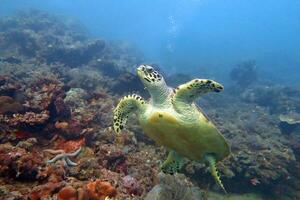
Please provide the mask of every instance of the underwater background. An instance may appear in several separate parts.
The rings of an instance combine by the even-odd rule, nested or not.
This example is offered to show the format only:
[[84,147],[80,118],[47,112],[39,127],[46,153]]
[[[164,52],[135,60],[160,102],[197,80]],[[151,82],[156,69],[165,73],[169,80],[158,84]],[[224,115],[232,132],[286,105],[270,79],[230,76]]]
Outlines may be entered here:
[[[122,1],[118,0],[51,0],[47,1],[33,0],[0,0],[0,199],[72,199],[77,200],[94,199],[98,200],[111,199],[182,200],[247,199],[282,199],[292,200],[300,199],[300,88],[300,0],[250,0],[153,0],[149,1],[133,0]],[[195,78],[212,79],[224,85],[224,91],[216,94],[211,93],[203,95],[197,103],[229,142],[232,154],[217,164],[221,179],[228,194],[224,193],[215,182],[204,163],[188,161],[176,175],[163,174],[159,167],[168,155],[167,149],[158,145],[143,133],[135,116],[131,117],[121,135],[116,135],[112,129],[113,110],[124,95],[137,93],[147,99],[149,95],[136,74],[136,68],[142,64],[149,64],[161,73],[170,87],[175,87]]]

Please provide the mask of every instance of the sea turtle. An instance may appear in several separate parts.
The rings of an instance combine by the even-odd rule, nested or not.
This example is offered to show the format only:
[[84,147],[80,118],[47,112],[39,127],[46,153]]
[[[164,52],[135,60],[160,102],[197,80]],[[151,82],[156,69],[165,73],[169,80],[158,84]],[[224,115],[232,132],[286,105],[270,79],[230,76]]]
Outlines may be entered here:
[[113,128],[118,135],[125,125],[129,116],[135,112],[138,116],[139,122],[144,132],[158,144],[167,147],[170,151],[166,160],[161,167],[163,172],[172,174],[178,171],[184,164],[184,157],[200,162],[204,162],[208,164],[212,175],[220,187],[226,192],[224,187],[217,172],[216,163],[226,157],[230,154],[230,148],[227,142],[223,136],[213,124],[203,113],[198,106],[194,103],[201,95],[212,91],[219,92],[223,90],[223,86],[215,81],[207,79],[194,79],[173,89],[167,86],[163,76],[156,71],[150,65],[142,65],[137,68],[137,74],[151,96],[150,100],[146,101],[140,96],[136,94],[128,95],[122,98],[114,110],[114,117]]

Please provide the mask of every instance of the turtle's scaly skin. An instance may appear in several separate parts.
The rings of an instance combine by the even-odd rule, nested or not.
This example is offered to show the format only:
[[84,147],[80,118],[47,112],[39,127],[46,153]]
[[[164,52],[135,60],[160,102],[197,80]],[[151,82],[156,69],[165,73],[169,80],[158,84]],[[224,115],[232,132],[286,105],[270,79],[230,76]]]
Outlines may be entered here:
[[173,172],[181,168],[181,155],[195,161],[208,163],[210,167],[211,173],[221,188],[225,191],[218,174],[215,164],[230,154],[230,147],[223,136],[213,124],[201,111],[193,102],[201,95],[211,91],[218,92],[224,89],[222,85],[212,80],[204,79],[195,79],[179,86],[173,90],[167,86],[162,76],[150,66],[143,65],[138,68],[137,73],[144,85],[151,95],[151,99],[148,103],[138,95],[131,95],[123,97],[114,111],[114,129],[116,133],[120,133],[126,123],[128,116],[134,112],[138,114],[140,124],[144,132],[151,138],[159,144],[171,149],[168,158],[162,166],[162,171]]
[[145,109],[145,105],[146,103],[142,97],[138,95],[134,94],[133,95],[129,95],[125,96],[119,101],[118,105],[114,111],[114,122],[113,126],[116,133],[119,134],[120,132],[124,127],[126,123],[130,113],[133,111],[138,110],[142,113]]

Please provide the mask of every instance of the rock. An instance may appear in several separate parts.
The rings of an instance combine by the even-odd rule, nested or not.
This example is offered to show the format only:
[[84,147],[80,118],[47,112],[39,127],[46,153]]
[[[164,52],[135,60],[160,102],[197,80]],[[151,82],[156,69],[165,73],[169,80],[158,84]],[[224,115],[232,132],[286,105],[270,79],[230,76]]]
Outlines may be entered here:
[[174,176],[170,175],[166,175],[162,173],[161,173],[157,176],[159,176],[159,184],[154,187],[147,195],[145,199],[146,200],[171,200],[169,199],[176,200],[200,200],[202,199],[201,195],[201,191],[198,188],[191,185],[182,174],[175,174]]

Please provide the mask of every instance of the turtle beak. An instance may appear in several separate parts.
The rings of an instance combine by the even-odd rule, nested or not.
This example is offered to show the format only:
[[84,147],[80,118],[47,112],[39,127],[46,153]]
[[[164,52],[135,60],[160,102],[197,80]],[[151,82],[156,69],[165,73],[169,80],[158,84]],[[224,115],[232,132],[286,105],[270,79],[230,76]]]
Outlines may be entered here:
[[140,78],[142,70],[140,69],[142,68],[138,67],[136,73],[137,71],[137,74]]
[[137,69],[137,74],[140,78],[142,74],[145,69],[145,65],[140,65]]

